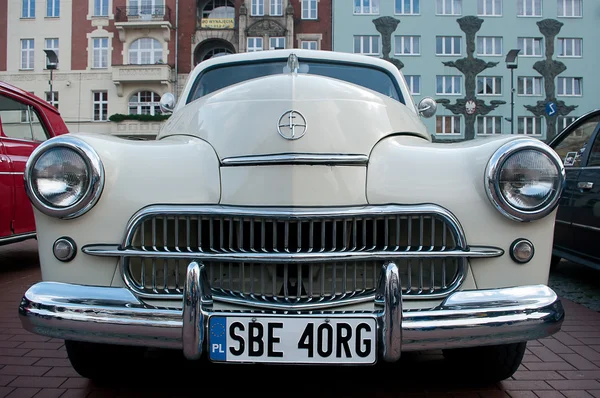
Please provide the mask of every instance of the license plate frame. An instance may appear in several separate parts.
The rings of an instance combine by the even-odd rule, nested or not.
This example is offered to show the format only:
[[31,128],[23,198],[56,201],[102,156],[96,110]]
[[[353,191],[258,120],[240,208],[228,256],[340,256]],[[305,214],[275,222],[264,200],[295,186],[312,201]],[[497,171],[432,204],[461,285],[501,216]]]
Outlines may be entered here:
[[[373,315],[361,314],[356,316],[345,314],[341,316],[321,315],[220,314],[209,316],[207,324],[207,345],[209,361],[219,363],[311,364],[320,365],[373,365],[377,362],[379,341],[377,317]],[[248,334],[252,332],[253,340]],[[232,329],[235,337],[231,336]],[[304,347],[299,347],[302,342]]]

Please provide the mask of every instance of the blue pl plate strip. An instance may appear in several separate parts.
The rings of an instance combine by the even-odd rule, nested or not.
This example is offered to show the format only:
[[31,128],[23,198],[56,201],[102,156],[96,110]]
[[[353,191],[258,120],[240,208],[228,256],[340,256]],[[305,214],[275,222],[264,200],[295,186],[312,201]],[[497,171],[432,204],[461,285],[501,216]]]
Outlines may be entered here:
[[218,361],[226,361],[226,338],[227,340],[226,326],[227,322],[225,317],[210,317],[210,328],[209,332],[210,334],[209,345],[210,359]]

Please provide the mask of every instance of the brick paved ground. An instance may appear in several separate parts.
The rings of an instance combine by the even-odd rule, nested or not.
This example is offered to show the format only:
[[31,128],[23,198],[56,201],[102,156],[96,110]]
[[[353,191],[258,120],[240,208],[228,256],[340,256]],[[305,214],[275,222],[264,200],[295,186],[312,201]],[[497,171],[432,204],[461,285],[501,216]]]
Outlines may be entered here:
[[567,316],[562,331],[551,338],[530,342],[523,365],[511,379],[494,385],[480,385],[456,369],[450,369],[439,352],[407,354],[397,365],[382,364],[372,367],[334,368],[315,367],[261,366],[251,368],[239,366],[221,366],[186,362],[177,354],[162,351],[150,352],[140,367],[132,370],[129,381],[104,385],[95,385],[80,377],[70,367],[62,341],[34,335],[23,330],[17,316],[18,303],[24,291],[40,278],[35,241],[0,248],[0,397],[126,397],[224,395],[252,395],[303,396],[309,395],[354,397],[363,396],[391,397],[396,396],[524,397],[600,397],[600,314],[571,301],[564,300]]

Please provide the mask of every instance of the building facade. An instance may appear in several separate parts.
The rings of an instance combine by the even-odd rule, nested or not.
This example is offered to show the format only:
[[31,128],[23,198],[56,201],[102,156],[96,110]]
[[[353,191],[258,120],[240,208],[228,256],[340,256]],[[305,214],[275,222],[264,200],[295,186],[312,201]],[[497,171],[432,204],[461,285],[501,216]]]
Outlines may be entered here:
[[[600,19],[600,2],[588,0],[333,0],[333,50],[358,53],[387,59],[401,69],[417,102],[424,97],[434,97],[439,104],[436,117],[423,120],[439,140],[464,140],[480,136],[500,134],[525,134],[548,140],[577,117],[597,107],[595,96],[600,90],[600,75],[588,65],[596,65],[600,60],[600,52],[594,50]],[[507,63],[507,55],[511,49],[520,50],[515,62]],[[514,108],[511,107],[511,87],[514,88]],[[508,69],[509,64],[517,68]]]
[[[70,131],[87,131],[139,138],[154,138],[166,117],[160,113],[159,98],[167,92],[179,93],[193,67],[217,54],[299,47],[331,50],[331,0],[5,0],[0,2],[0,79],[33,93],[57,106]],[[58,57],[57,68],[51,70],[44,50],[53,50]]]

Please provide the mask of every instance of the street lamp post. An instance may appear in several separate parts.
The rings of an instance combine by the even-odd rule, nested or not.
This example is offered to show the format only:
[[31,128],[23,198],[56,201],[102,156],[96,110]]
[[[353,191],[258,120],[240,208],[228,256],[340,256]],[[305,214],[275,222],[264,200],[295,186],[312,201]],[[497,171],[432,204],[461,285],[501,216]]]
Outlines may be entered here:
[[47,59],[46,68],[50,70],[50,78],[49,82],[50,88],[50,98],[53,104],[54,100],[53,87],[53,70],[57,68],[58,62],[58,57],[55,51],[53,50],[44,49],[43,51],[47,54]]
[[510,117],[511,129],[511,135],[514,134],[514,90],[515,92],[514,85],[514,71],[518,66],[518,55],[521,49],[511,49],[508,53],[505,60],[508,69],[510,69],[511,75],[511,113]]

